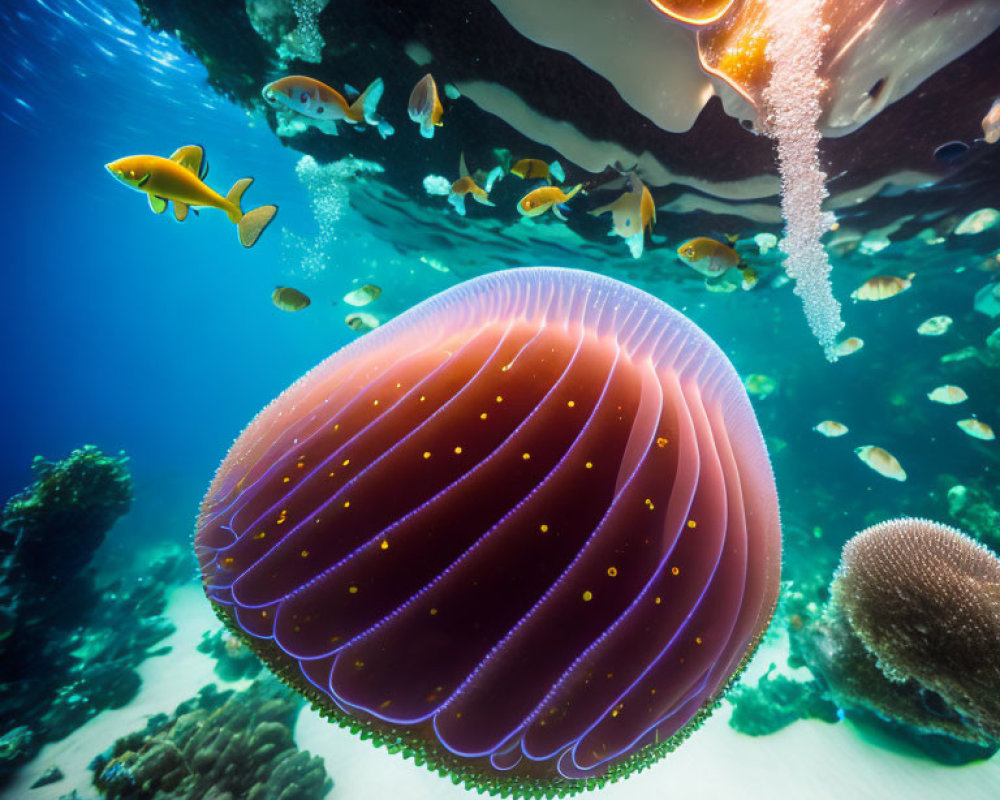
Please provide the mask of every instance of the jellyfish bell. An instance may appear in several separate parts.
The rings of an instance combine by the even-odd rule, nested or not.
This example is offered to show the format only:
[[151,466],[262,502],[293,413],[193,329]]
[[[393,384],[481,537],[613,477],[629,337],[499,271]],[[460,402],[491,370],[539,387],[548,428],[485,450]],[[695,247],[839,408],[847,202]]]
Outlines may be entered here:
[[675,747],[702,722],[746,663],[771,618],[779,587],[781,535],[773,474],[752,407],[732,365],[708,336],[678,312],[634,287],[589,272],[541,268],[492,273],[452,288],[352,342],[280,395],[234,443],[203,501],[195,545],[207,596],[220,617],[267,665],[335,722],[481,791],[542,798],[595,787],[638,771]]

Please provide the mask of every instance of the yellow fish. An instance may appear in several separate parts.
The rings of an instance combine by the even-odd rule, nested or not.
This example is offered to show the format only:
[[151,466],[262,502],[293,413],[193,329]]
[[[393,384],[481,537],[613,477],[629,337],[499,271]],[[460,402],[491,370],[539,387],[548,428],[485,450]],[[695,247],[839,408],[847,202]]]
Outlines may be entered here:
[[377,78],[350,104],[341,93],[324,83],[306,76],[291,75],[268,84],[262,90],[262,97],[271,107],[288,109],[296,113],[324,124],[322,130],[333,135],[338,135],[336,123],[341,122],[360,128],[366,123],[375,127],[383,139],[395,133],[392,126],[378,115],[376,109],[384,91],[384,84],[382,78]]
[[850,337],[836,344],[834,350],[834,355],[838,358],[844,357],[852,354],[861,349],[864,345],[864,341],[857,337]]
[[887,478],[899,481],[905,481],[907,476],[898,460],[887,451],[877,446],[866,445],[856,448],[855,452],[862,461],[873,470]]
[[311,301],[309,297],[303,293],[291,287],[277,287],[272,294],[272,301],[275,306],[281,310],[295,312],[303,309],[310,305]]
[[934,402],[947,405],[952,405],[959,404],[966,401],[968,397],[967,393],[960,387],[953,385],[943,385],[936,388],[927,394],[928,399]]
[[544,186],[531,191],[518,202],[517,208],[519,215],[527,217],[536,217],[551,209],[554,215],[565,221],[566,218],[558,207],[567,202],[577,194],[582,188],[582,184],[578,184],[567,193],[556,186]]
[[557,161],[547,163],[539,159],[525,158],[519,160],[509,168],[510,173],[522,179],[545,179],[551,184],[555,182],[565,182],[565,174],[561,164]]
[[759,281],[759,272],[753,268],[748,266],[740,269],[741,279],[741,288],[745,291],[750,291],[756,286]]
[[151,209],[158,214],[165,212],[169,201],[173,201],[175,218],[179,221],[185,221],[190,207],[211,207],[225,211],[230,221],[236,224],[241,244],[245,247],[252,247],[278,211],[277,205],[265,205],[244,213],[241,208],[241,200],[244,192],[253,182],[253,178],[244,178],[237,181],[224,198],[205,184],[203,180],[207,171],[203,148],[195,144],[179,148],[169,159],[148,155],[128,156],[106,164],[105,168],[120,182],[147,195]]
[[411,93],[408,103],[408,113],[411,120],[419,124],[421,136],[430,139],[434,137],[434,128],[442,125],[441,118],[443,114],[443,107],[440,101],[436,84],[432,75],[428,73],[417,83]]
[[732,248],[714,239],[706,237],[698,237],[684,242],[678,249],[677,253],[681,260],[693,269],[706,277],[713,277],[723,274],[729,269],[740,265],[741,259],[737,252]]
[[814,426],[813,430],[829,438],[839,437],[847,434],[849,430],[847,426],[839,422],[832,420],[825,420]]
[[641,257],[644,247],[644,233],[647,228],[651,231],[656,219],[656,210],[651,193],[633,171],[627,177],[630,189],[611,203],[590,211],[591,215],[600,215],[610,211],[612,215],[612,229],[609,235],[616,235],[626,240],[631,254],[635,258]]
[[974,418],[968,418],[956,422],[957,426],[964,432],[971,437],[986,441],[995,440],[995,435],[993,429],[989,425]]
[[488,192],[479,186],[469,173],[463,153],[460,153],[459,178],[452,184],[448,198],[449,202],[461,216],[466,216],[465,199],[467,195],[471,195],[475,201],[488,206],[496,205],[488,199]]

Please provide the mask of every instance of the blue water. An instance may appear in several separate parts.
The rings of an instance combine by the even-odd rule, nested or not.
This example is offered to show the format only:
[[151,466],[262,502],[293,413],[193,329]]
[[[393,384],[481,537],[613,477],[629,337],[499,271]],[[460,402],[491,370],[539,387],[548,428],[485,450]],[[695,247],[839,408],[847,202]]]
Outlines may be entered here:
[[[309,239],[318,233],[308,191],[295,175],[301,153],[284,146],[264,122],[211,91],[204,66],[170,36],[148,31],[130,0],[14,0],[0,6],[0,136],[3,146],[3,213],[0,217],[5,300],[0,320],[4,376],[0,397],[0,500],[14,494],[30,480],[29,464],[37,453],[56,460],[83,443],[129,453],[135,488],[134,506],[113,531],[116,546],[154,540],[188,540],[199,502],[222,456],[252,416],[305,371],[358,335],[345,326],[343,294],[378,271],[386,310],[399,311],[455,281],[400,255],[357,212],[343,211],[322,272],[306,271],[289,248],[287,232]],[[973,267],[1000,243],[995,230],[989,238],[929,248],[918,242],[895,246],[867,262],[867,267],[835,263],[834,292],[842,299],[872,274],[919,272],[910,292],[882,304],[844,304],[847,333],[865,339],[863,351],[830,366],[811,337],[791,285],[773,289],[774,267],[753,293],[708,294],[697,280],[648,286],[704,328],[729,355],[740,374],[765,373],[778,379],[778,392],[754,403],[773,459],[785,521],[786,558],[804,560],[822,552],[825,570],[846,538],[870,523],[901,514],[944,518],[948,485],[972,481],[997,495],[998,444],[973,441],[954,426],[957,418],[978,415],[1000,430],[999,374],[975,359],[942,365],[941,355],[982,344],[997,322],[972,310],[972,295],[990,279]],[[255,177],[243,207],[276,202],[281,211],[258,245],[246,251],[223,214],[209,208],[182,224],[151,213],[144,196],[112,180],[102,165],[137,152],[166,155],[190,142],[204,145],[211,168],[207,182],[222,194],[241,176]],[[900,459],[910,476],[905,484],[887,481],[862,465],[852,451],[859,444],[882,445]],[[313,305],[292,315],[274,308],[271,291],[286,283],[309,293]],[[958,408],[929,404],[924,394],[946,382],[965,387],[971,401]],[[914,333],[920,321],[943,313],[955,318],[953,330],[932,340]],[[823,439],[810,428],[831,417],[852,428],[844,440]]]
[[[110,451],[126,450],[131,457],[137,497],[133,512],[121,524],[126,533],[187,536],[200,498],[218,462],[245,423],[284,386],[354,335],[332,311],[324,314],[340,286],[309,286],[318,313],[289,315],[272,306],[269,293],[283,280],[280,227],[310,231],[309,198],[293,173],[297,157],[266,128],[207,88],[204,67],[169,36],[152,34],[140,24],[135,5],[125,2],[18,1],[0,8],[0,135],[4,144],[6,200],[2,222],[7,302],[2,321],[6,389],[0,399],[0,492],[5,498],[25,484],[33,454],[56,458],[86,442]],[[155,218],[143,197],[115,182],[102,167],[110,160],[133,153],[168,154],[186,142],[205,146],[210,165],[209,184],[224,192],[238,177],[254,176],[245,204],[277,202],[280,214],[255,249],[244,251],[222,213],[210,210],[180,226],[167,214]],[[356,255],[347,250],[338,259],[346,267]]]

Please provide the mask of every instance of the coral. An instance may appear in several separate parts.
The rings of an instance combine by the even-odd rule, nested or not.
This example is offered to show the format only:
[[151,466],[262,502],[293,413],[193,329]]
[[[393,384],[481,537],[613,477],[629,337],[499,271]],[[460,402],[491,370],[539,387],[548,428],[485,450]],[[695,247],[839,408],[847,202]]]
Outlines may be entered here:
[[956,764],[988,757],[998,749],[996,744],[982,743],[980,734],[966,725],[961,715],[946,705],[939,696],[912,680],[900,682],[888,679],[880,668],[876,657],[866,649],[845,618],[831,602],[821,618],[807,624],[791,637],[792,649],[790,664],[807,666],[825,690],[828,697],[851,719],[877,727],[889,736],[908,741],[930,757],[944,763]]
[[0,775],[11,767],[28,760],[35,753],[34,742],[34,734],[31,728],[24,726],[19,726],[6,731],[0,738]]
[[1000,559],[965,534],[938,523],[917,519],[896,519],[871,527],[856,536],[844,546],[841,566],[832,585],[832,597],[867,650],[876,656],[883,673],[894,682],[914,681],[955,709],[983,741],[1000,739],[1000,599]]
[[214,632],[205,632],[197,649],[217,659],[215,673],[224,680],[231,681],[254,677],[262,667],[261,663],[252,650],[243,643],[241,639],[224,629],[219,629]]
[[1000,748],[997,732],[1000,677],[1000,593],[1000,562],[988,550],[954,529],[924,520],[900,519],[871,526],[847,543],[822,614],[790,629],[791,666],[807,666],[837,705],[852,719],[876,726],[894,738],[907,740],[935,759],[951,765],[988,757]]
[[820,684],[816,680],[800,681],[778,674],[773,674],[776,666],[772,664],[767,673],[759,679],[756,687],[738,686],[727,699],[735,706],[729,723],[732,728],[747,735],[758,736],[774,733],[799,719],[816,718],[833,723],[839,719],[837,706],[826,698]]
[[142,574],[132,579],[101,579],[89,562],[111,526],[128,509],[131,497],[131,480],[124,455],[108,456],[88,445],[58,463],[35,458],[33,484],[6,503],[0,522],[0,716],[9,730],[0,742],[0,784],[44,743],[60,739],[106,708],[118,708],[133,699],[141,684],[135,666],[160,651],[150,649],[175,630],[164,614],[166,586],[190,571],[190,564],[177,549],[144,563]]
[[309,800],[322,798],[332,786],[321,759],[296,748],[290,731],[302,701],[270,677],[256,682],[244,692],[216,692],[213,686],[203,688],[198,696],[180,705],[171,717],[160,715],[151,719],[144,730],[120,738],[107,753],[97,757],[92,764],[95,786],[108,800],[146,800],[168,796],[175,800],[211,798],[245,798],[249,800]]
[[319,27],[318,20],[320,14],[330,0],[289,0],[297,21],[295,29],[285,36],[277,49],[278,55],[285,61],[296,59],[316,64],[321,62],[325,43]]
[[25,490],[8,501],[4,507],[0,528],[15,538],[14,549],[20,570],[32,581],[61,581],[73,576],[85,567],[115,521],[129,510],[132,493],[131,479],[126,466],[127,456],[107,456],[92,445],[72,451],[68,458],[53,463],[37,455],[32,465],[36,480]]
[[952,520],[975,539],[983,544],[996,550],[1000,547],[1000,511],[990,492],[980,486],[978,480],[967,484],[952,483],[947,489],[945,496],[948,515]]

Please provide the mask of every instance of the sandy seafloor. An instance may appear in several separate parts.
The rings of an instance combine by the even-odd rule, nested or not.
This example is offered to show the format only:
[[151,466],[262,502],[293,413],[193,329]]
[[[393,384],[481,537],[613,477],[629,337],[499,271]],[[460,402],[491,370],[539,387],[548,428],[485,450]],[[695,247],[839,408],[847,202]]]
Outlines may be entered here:
[[[727,725],[730,707],[724,703],[699,731],[674,752],[648,770],[600,790],[599,797],[635,800],[740,798],[744,800],[869,800],[923,800],[996,800],[1000,795],[1000,757],[964,767],[947,767],[894,749],[891,743],[874,740],[850,723],[829,724],[814,720],[799,721],[772,735],[754,738],[737,733]],[[55,800],[75,789],[82,800],[98,797],[86,765],[118,737],[144,727],[150,715],[170,712],[204,685],[214,682],[222,688],[244,689],[252,681],[222,682],[213,674],[215,660],[195,650],[203,632],[220,626],[198,586],[192,582],[172,591],[166,613],[176,624],[178,630],[161,644],[173,647],[169,655],[147,659],[139,668],[143,683],[137,698],[125,708],[105,712],[62,741],[45,746],[35,760],[25,767],[2,796],[6,800]],[[323,757],[334,784],[328,800],[368,800],[372,798],[399,798],[403,800],[456,800],[473,795],[421,767],[360,740],[304,707],[297,721],[295,737],[300,747]],[[779,639],[762,647],[748,669],[744,680],[755,682],[771,662],[785,664],[784,646]],[[31,782],[54,763],[66,774],[62,781],[30,791]]]

